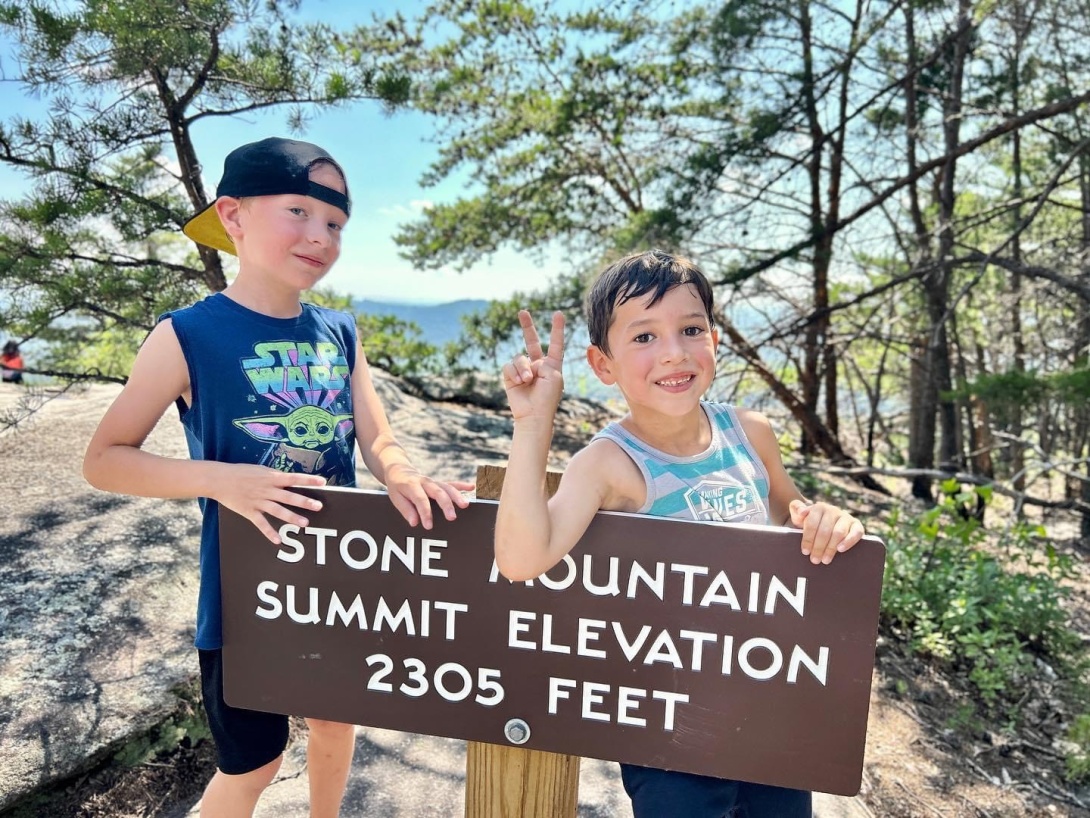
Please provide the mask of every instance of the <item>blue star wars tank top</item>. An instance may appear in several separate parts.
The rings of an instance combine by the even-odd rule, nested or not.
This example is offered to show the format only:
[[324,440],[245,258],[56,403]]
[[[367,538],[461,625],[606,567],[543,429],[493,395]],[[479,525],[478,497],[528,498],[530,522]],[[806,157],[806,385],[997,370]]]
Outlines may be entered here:
[[[178,404],[191,458],[224,462],[257,464],[287,472],[322,475],[330,485],[355,486],[355,434],[352,411],[351,377],[356,355],[356,328],[351,315],[303,303],[300,316],[287,319],[271,317],[252,311],[218,292],[187,308],[168,313],[187,363],[193,405]],[[200,497],[203,518],[200,555],[201,580],[199,593],[196,647],[206,650],[222,647],[218,503]]]

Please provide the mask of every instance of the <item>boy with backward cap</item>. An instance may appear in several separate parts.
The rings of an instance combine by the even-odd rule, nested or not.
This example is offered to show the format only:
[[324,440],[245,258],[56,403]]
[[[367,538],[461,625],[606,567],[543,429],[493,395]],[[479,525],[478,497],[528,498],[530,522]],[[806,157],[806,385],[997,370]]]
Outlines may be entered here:
[[[249,816],[279,768],[288,737],[288,716],[234,708],[223,701],[219,520],[220,505],[248,518],[273,544],[279,544],[278,521],[302,527],[322,503],[292,491],[292,486],[355,485],[355,445],[371,473],[386,485],[391,501],[410,525],[432,526],[432,501],[449,520],[468,503],[461,493],[473,484],[438,482],[417,471],[395,438],[375,390],[352,315],[301,302],[301,294],[318,283],[337,260],[351,206],[344,172],[328,153],[314,144],[272,137],[237,148],[227,156],[215,202],[188,221],[182,230],[195,242],[239,256],[239,273],[226,289],[191,306],[164,315],[142,345],[126,385],[102,418],[85,454],[84,475],[93,486],[107,491],[163,498],[198,498],[203,513],[196,643],[199,654],[204,702],[218,753],[218,769],[201,799],[202,818]],[[313,818],[338,815],[354,748],[354,726],[308,718],[307,765]],[[163,457],[142,450],[141,445],[172,402],[177,405],[190,449],[190,460]]]

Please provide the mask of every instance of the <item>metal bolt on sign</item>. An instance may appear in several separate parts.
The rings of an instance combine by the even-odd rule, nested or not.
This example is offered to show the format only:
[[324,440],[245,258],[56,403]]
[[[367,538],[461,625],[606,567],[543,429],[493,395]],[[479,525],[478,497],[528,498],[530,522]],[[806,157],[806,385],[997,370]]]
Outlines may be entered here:
[[504,731],[505,736],[512,744],[521,745],[527,742],[530,736],[530,727],[523,719],[515,718],[510,720],[505,724]]

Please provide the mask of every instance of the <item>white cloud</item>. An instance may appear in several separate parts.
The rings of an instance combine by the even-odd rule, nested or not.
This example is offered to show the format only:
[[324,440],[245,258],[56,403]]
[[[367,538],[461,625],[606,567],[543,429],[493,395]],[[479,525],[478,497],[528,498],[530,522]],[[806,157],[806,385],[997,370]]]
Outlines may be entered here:
[[402,204],[387,205],[378,208],[377,212],[381,215],[400,219],[414,217],[434,206],[434,201],[423,199],[412,199],[408,205]]

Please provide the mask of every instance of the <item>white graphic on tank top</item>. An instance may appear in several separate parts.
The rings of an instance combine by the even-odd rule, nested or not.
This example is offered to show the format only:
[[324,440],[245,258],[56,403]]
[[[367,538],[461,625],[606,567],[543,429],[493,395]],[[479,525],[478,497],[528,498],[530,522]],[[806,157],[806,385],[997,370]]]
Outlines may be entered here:
[[764,518],[765,512],[762,502],[751,487],[721,481],[703,480],[686,491],[684,497],[695,520],[731,522],[758,522]]

